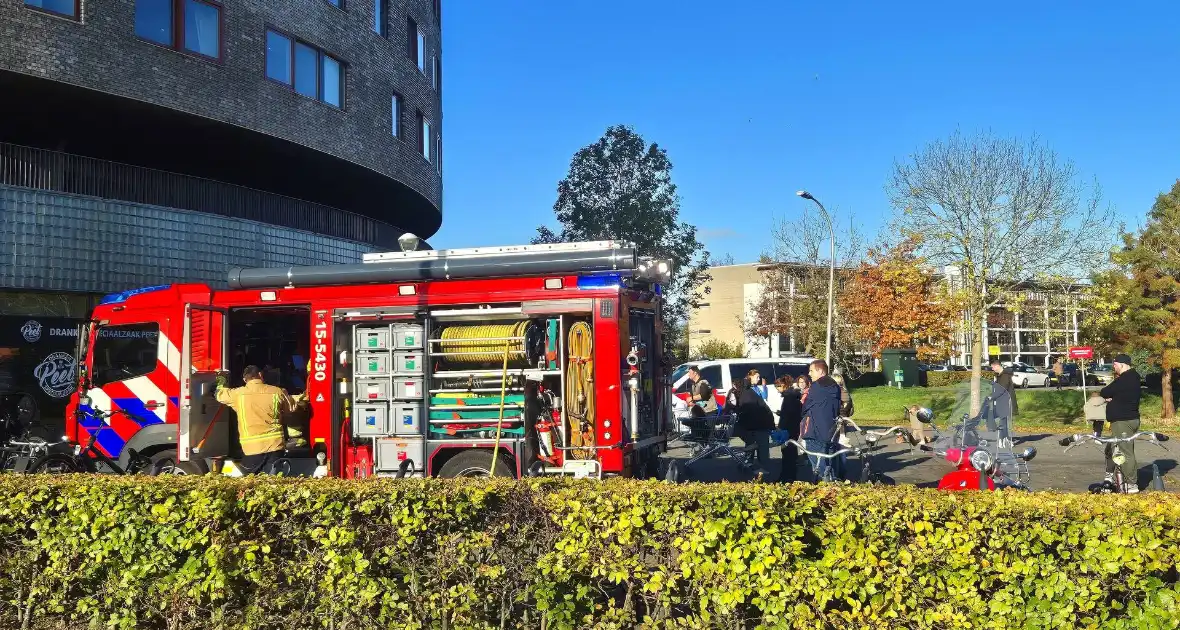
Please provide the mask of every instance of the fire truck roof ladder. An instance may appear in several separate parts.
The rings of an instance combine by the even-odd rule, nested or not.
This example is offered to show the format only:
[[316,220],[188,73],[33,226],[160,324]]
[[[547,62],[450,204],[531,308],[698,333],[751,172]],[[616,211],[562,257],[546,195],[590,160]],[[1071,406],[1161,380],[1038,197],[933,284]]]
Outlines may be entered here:
[[277,268],[232,268],[229,273],[229,286],[234,289],[405,282],[457,278],[481,278],[635,270],[642,267],[633,246],[612,241],[426,251],[410,251],[365,255],[365,262],[354,264]]

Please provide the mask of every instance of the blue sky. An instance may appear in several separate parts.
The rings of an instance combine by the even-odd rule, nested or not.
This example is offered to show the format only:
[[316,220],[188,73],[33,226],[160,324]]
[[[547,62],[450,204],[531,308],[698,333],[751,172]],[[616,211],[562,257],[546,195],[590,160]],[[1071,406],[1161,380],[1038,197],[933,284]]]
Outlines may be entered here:
[[612,124],[627,124],[668,151],[682,199],[681,218],[696,225],[711,253],[749,261],[769,247],[773,217],[792,216],[805,208],[793,191],[806,187],[846,221],[850,214],[868,233],[875,233],[891,211],[883,188],[895,160],[958,129],[1040,137],[1087,177],[1097,177],[1106,199],[1129,224],[1139,221],[1157,195],[1180,177],[1179,48],[1175,38],[1180,2],[1006,2],[763,1],[707,2],[696,0],[444,0],[444,220],[432,243],[436,248],[525,243],[540,223],[554,224],[552,205],[572,155]]

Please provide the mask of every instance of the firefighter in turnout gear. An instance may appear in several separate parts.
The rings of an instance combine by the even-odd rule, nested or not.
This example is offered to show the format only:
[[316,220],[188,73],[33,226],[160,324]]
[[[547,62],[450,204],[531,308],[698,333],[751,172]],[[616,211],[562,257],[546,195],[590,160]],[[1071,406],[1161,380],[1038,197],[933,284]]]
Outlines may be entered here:
[[284,389],[264,383],[261,370],[256,366],[246,366],[243,374],[244,386],[236,388],[227,388],[227,375],[222,374],[217,377],[216,399],[220,403],[232,408],[236,413],[241,446],[244,457],[239,463],[244,472],[251,474],[263,472],[280,456],[286,447],[285,442],[292,432],[284,427],[284,416],[293,412],[297,405],[305,404],[305,399],[295,400]]

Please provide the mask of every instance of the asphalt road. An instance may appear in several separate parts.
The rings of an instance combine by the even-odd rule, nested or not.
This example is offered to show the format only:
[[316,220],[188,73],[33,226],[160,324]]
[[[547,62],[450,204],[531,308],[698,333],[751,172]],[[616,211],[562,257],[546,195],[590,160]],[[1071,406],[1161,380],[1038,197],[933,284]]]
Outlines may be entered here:
[[[1103,451],[1091,444],[1080,444],[1066,454],[1058,442],[1064,435],[1038,434],[1014,435],[1014,451],[1019,452],[1030,445],[1037,449],[1037,455],[1029,464],[1031,489],[1071,492],[1085,492],[1091,484],[1102,481],[1105,470]],[[899,484],[909,484],[934,488],[941,476],[955,469],[949,462],[903,444],[899,445],[889,439],[874,455],[873,467],[889,476]],[[1175,471],[1180,455],[1180,438],[1166,443],[1166,448],[1141,441],[1136,442],[1140,488],[1150,489],[1152,462],[1158,466],[1167,490],[1173,492],[1180,491],[1180,472]],[[687,477],[692,480],[710,482],[748,480],[749,476],[729,458],[723,456],[700,461],[689,469]],[[777,481],[781,468],[779,447],[771,448],[773,464],[764,479]],[[690,451],[680,443],[673,443],[668,457],[685,460],[691,456]],[[811,479],[811,472],[804,458],[799,457],[798,477],[801,481]],[[854,471],[859,470],[859,463],[850,458],[849,467]],[[741,440],[733,440],[734,445],[741,445]]]

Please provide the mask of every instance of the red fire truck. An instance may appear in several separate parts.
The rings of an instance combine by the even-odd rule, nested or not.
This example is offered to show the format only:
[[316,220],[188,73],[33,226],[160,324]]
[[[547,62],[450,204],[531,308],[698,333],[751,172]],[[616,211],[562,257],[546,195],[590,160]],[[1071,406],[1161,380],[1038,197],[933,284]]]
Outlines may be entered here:
[[365,255],[363,263],[331,266],[230,270],[228,291],[199,284],[174,284],[135,289],[105,297],[79,335],[79,387],[68,414],[67,438],[78,445],[89,444],[125,469],[132,452],[152,459],[154,471],[193,475],[221,469],[241,455],[234,412],[214,400],[216,375],[228,371],[231,386],[239,385],[245,365],[262,367],[265,380],[307,400],[285,423],[306,438],[299,445],[292,441],[272,471],[290,475],[382,476],[396,473],[445,477],[538,474],[654,476],[666,443],[673,409],[661,336],[662,285],[670,271],[668,262],[640,260],[630,244],[597,242],[415,252],[412,237],[405,251]]

